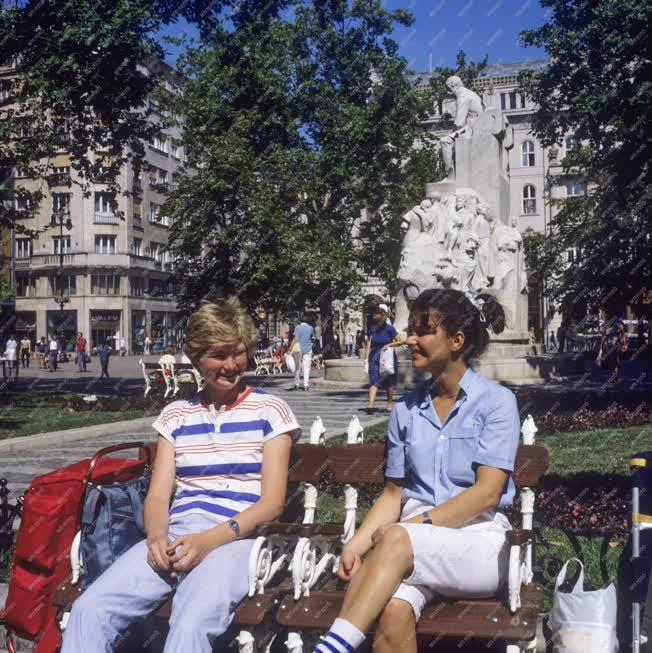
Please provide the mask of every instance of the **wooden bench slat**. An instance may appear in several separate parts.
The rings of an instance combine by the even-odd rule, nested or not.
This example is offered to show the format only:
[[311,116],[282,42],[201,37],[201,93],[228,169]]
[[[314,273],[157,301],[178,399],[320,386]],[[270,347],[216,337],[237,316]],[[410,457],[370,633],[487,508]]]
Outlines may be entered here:
[[326,470],[328,458],[328,448],[319,445],[303,444],[295,444],[292,449],[288,477],[288,482],[304,482],[317,483]]
[[307,524],[271,522],[258,528],[255,535],[266,537],[272,535],[285,535],[299,537],[310,537],[318,535],[322,536],[338,538],[342,536],[344,532],[343,525],[339,524],[319,524],[321,523]]
[[367,483],[378,484],[384,484],[384,458],[385,444],[361,444],[359,445],[347,445],[337,446],[330,449],[328,465],[337,483],[350,483],[356,485]]
[[545,447],[537,445],[520,445],[518,448],[512,477],[516,488],[527,487],[537,487],[548,468],[549,462],[549,452]]

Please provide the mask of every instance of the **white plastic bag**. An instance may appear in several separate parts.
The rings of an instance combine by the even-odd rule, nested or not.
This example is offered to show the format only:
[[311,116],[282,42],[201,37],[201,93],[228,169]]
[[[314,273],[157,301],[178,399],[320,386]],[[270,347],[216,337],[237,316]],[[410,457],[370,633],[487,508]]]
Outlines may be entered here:
[[364,362],[364,370],[365,374],[369,375],[369,362],[367,358],[366,358]]
[[288,352],[285,356],[285,363],[290,373],[295,373],[296,369],[296,363],[295,365],[294,355]]
[[[566,562],[557,576],[549,624],[552,631],[553,653],[616,653],[618,649],[616,629],[617,607],[617,598],[616,589],[612,582],[607,588],[592,591],[584,591],[584,569],[580,560],[573,558]],[[580,567],[578,580],[570,592],[561,592],[559,588],[565,579],[567,567],[571,561],[576,561]]]
[[392,348],[388,348],[381,351],[380,358],[380,375],[382,376],[394,374],[395,370],[394,359],[394,353]]

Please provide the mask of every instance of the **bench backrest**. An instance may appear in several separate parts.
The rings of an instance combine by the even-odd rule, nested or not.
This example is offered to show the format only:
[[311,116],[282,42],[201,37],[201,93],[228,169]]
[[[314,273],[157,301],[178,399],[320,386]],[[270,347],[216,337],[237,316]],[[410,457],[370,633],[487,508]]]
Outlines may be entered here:
[[[341,445],[329,449],[328,466],[333,475],[333,479],[336,483],[357,485],[364,484],[384,484],[385,444],[361,444],[359,445]],[[521,445],[518,447],[512,479],[517,488],[538,486],[548,467],[549,458],[548,451],[545,447],[534,445]]]

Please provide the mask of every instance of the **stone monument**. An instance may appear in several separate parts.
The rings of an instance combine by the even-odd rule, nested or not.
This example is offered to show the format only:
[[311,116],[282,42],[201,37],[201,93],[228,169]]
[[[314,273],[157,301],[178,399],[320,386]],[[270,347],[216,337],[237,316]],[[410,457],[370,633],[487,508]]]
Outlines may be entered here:
[[[527,277],[522,237],[515,225],[517,220],[509,215],[509,176],[508,153],[514,144],[514,129],[498,109],[484,109],[481,98],[472,90],[465,88],[460,77],[452,76],[445,83],[456,99],[453,131],[440,137],[440,153],[445,172],[445,179],[426,184],[424,200],[405,214],[403,221],[405,225],[395,304],[394,326],[400,334],[406,335],[410,302],[422,291],[429,288],[454,288],[474,294],[481,292],[493,294],[505,308],[506,328],[501,334],[492,334],[488,351],[479,361],[477,369],[490,378],[515,383],[541,382],[545,374],[530,354],[528,323]],[[365,380],[357,362],[326,361],[326,380],[351,381],[354,370]],[[410,360],[399,355],[398,383],[409,384],[415,381]]]

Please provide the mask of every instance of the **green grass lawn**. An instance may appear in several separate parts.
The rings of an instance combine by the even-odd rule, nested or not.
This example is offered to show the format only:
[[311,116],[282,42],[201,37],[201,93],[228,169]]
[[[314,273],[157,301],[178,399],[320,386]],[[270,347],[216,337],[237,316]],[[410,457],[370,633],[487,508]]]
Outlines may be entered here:
[[[652,423],[644,426],[542,435],[537,438],[537,443],[547,448],[550,455],[549,474],[567,477],[583,472],[597,472],[629,476],[629,460],[635,452],[652,449]],[[576,555],[569,538],[562,529],[544,528],[540,532],[544,543],[537,545],[537,558],[549,571],[554,568],[554,557],[564,562]],[[601,546],[604,538],[594,537],[578,537],[585,564],[585,581],[588,586],[599,587],[603,584],[600,569]],[[323,493],[318,498],[318,521],[325,523],[342,521],[344,516],[343,498]],[[609,541],[606,556],[606,563],[609,579],[615,580],[619,557],[622,553],[625,542],[619,538]],[[387,425],[384,423],[365,429],[365,442],[384,441]],[[553,589],[548,576],[546,586],[545,611],[550,609]],[[370,506],[360,501],[358,515],[360,524]],[[342,437],[328,441],[329,445],[342,444],[346,439]]]
[[[0,439],[4,439],[29,435],[37,433],[48,432],[144,417],[148,414],[142,410],[125,410],[120,412],[98,411],[92,411],[66,412],[66,406],[73,395],[67,394],[16,393],[9,395],[4,395],[0,401]],[[126,401],[124,407],[129,408]]]

